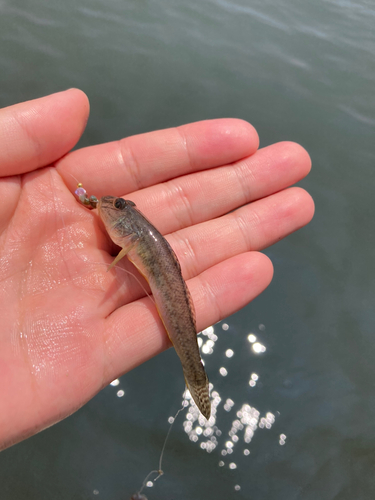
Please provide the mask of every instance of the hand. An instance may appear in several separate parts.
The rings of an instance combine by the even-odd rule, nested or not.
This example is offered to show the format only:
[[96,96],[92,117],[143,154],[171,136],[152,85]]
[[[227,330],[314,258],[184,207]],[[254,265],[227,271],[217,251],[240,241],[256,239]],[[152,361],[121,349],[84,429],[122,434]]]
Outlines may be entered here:
[[[0,449],[8,446],[46,427],[72,413],[114,379],[171,345],[153,304],[137,281],[121,269],[106,270],[117,250],[108,238],[96,213],[80,205],[74,195],[77,181],[82,182],[88,193],[100,197],[104,195],[124,196],[135,202],[140,209],[168,239],[178,256],[196,307],[198,330],[203,329],[243,307],[266,288],[272,277],[272,264],[266,256],[258,252],[308,223],[313,215],[313,201],[303,189],[288,187],[301,179],[310,171],[310,159],[304,149],[293,143],[278,143],[257,151],[258,137],[252,126],[238,119],[211,120],[127,138],[120,141],[69,152],[80,138],[88,117],[89,108],[86,96],[78,90],[71,90],[0,110],[0,303],[2,308],[0,338]],[[126,258],[119,266],[134,272]]]

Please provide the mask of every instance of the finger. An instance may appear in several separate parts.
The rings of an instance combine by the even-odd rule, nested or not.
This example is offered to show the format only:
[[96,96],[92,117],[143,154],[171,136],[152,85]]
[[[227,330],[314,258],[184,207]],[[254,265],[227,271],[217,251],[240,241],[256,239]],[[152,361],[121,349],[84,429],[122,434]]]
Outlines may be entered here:
[[194,123],[174,128],[134,136],[118,141],[75,151],[61,160],[57,167],[70,190],[74,189],[76,181],[82,182],[89,193],[99,197],[110,194],[118,196],[182,175],[218,166],[236,161],[255,152],[259,142],[255,129],[247,122],[236,119],[218,119]]
[[295,143],[289,142],[283,142],[259,150],[253,155],[240,160],[230,165],[185,176],[139,191],[128,196],[162,233],[171,233],[185,227],[218,217],[252,201],[268,196],[292,185],[304,178],[309,172],[311,168],[311,160],[305,149]]
[[259,251],[279,241],[309,223],[314,214],[314,203],[310,195],[304,189],[293,187],[245,206],[220,218],[190,227],[167,236],[168,241],[179,257],[185,280],[196,276],[205,270],[225,260],[248,251]]
[[78,141],[85,127],[89,111],[89,106],[87,98],[84,93],[77,89],[72,89],[38,99],[14,105],[0,110],[0,135],[1,139],[0,156],[0,176],[9,176],[24,173],[48,165],[67,153]]
[[[252,300],[266,288],[272,279],[273,268],[268,258],[262,254],[252,252],[239,255],[213,267],[188,282],[189,288],[193,298],[197,315],[197,327],[199,331],[219,321],[243,307]],[[106,320],[106,350],[104,359],[108,361],[105,368],[104,385],[123,373],[131,369],[170,346],[170,341],[154,306],[145,299],[141,300],[118,309]]]
[[[271,245],[304,226],[312,219],[314,212],[314,203],[309,194],[301,188],[293,187],[247,205],[222,217],[203,223],[192,226],[166,236],[177,255],[181,265],[183,275],[186,280],[194,277],[223,261],[249,251],[259,251]],[[148,285],[142,280],[143,287],[121,269],[138,274],[135,268],[125,258],[113,272],[114,283],[105,305],[106,309],[106,315],[117,308],[144,296]],[[93,272],[87,266],[87,273]]]

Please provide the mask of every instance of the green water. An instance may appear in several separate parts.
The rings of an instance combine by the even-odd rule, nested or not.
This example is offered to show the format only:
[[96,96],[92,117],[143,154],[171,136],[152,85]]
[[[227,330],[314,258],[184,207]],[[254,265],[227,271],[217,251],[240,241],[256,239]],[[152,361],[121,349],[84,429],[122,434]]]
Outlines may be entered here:
[[[222,400],[217,416],[217,447],[208,453],[183,430],[184,414],[178,417],[168,442],[163,465],[165,475],[145,493],[149,500],[235,499],[258,500],[342,500],[375,498],[375,411],[374,394],[375,362],[374,274],[373,253],[375,242],[373,199],[375,155],[375,8],[372,1],[277,1],[222,0],[178,2],[174,0],[50,1],[0,1],[0,106],[4,106],[74,86],[85,90],[91,101],[91,117],[80,146],[118,139],[124,136],[207,118],[230,116],[244,118],[256,126],[263,146],[282,140],[298,141],[311,153],[313,172],[302,184],[313,195],[318,210],[312,224],[266,251],[275,265],[275,277],[269,289],[246,308],[225,321],[228,330],[217,324],[214,352],[205,356],[208,373]],[[63,500],[67,499],[129,500],[149,470],[155,468],[168,426],[167,420],[180,406],[183,381],[178,359],[171,350],[122,377],[119,386],[109,386],[71,418],[0,454],[0,500]],[[254,436],[247,444],[241,431],[230,455],[225,454],[231,426],[243,404],[248,404],[255,412]],[[257,354],[248,339],[249,332],[267,349]],[[230,398],[235,407],[227,412],[222,406]],[[254,387],[248,385],[252,374],[259,376]],[[219,374],[220,367],[228,371],[226,378]],[[229,359],[225,353],[230,348],[234,354]]]

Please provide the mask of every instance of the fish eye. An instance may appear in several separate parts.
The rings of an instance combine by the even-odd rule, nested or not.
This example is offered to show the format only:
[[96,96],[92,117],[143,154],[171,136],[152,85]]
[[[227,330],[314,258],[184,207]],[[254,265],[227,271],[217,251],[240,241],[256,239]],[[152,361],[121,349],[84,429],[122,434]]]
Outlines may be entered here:
[[117,198],[114,202],[114,207],[121,210],[124,209],[127,203],[126,202],[123,198]]

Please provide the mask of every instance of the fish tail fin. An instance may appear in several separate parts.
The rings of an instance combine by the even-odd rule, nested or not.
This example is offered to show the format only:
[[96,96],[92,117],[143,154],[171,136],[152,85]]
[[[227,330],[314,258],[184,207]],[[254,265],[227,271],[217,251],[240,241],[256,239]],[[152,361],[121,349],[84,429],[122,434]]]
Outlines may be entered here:
[[205,377],[202,381],[193,380],[195,381],[190,380],[186,375],[185,378],[186,385],[193,399],[202,415],[207,419],[209,419],[211,414],[211,404],[209,396],[209,382],[205,373]]

